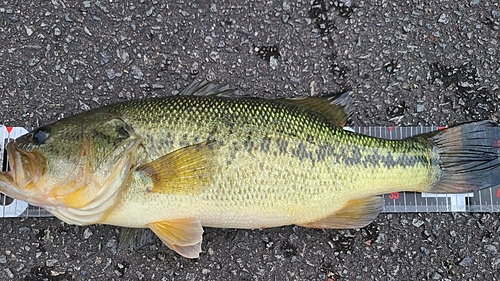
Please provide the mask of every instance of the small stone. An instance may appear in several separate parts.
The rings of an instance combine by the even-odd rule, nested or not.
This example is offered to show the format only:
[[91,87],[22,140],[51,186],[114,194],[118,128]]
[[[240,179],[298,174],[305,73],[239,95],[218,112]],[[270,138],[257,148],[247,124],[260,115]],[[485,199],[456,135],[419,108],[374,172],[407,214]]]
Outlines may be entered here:
[[34,58],[30,59],[28,63],[30,67],[31,66],[35,66],[40,60],[37,58]]
[[421,251],[426,255],[428,256],[430,253],[430,252],[427,248],[423,247],[421,247]]
[[109,62],[111,58],[111,56],[105,51],[101,51],[100,54],[101,58],[100,60],[100,64],[103,65]]
[[215,3],[211,3],[210,6],[210,12],[215,13],[217,13],[217,5]]
[[212,272],[208,269],[204,269],[206,268],[202,269],[202,274],[204,274],[204,275],[209,273]]
[[271,69],[275,70],[276,69],[278,64],[278,60],[273,56],[271,56],[270,59],[269,63],[271,68]]
[[496,246],[492,245],[485,245],[484,248],[485,251],[490,253],[495,254],[497,253],[497,249]]
[[219,59],[219,53],[220,52],[212,51],[209,55],[211,59],[215,61]]
[[110,249],[111,252],[114,256],[117,252],[117,241],[114,237],[110,239],[109,239],[106,244],[106,247]]
[[449,21],[448,16],[444,13],[442,14],[441,14],[438,20],[439,24],[440,23],[446,24],[450,22]]
[[417,107],[417,109],[416,109],[418,113],[425,111],[425,109],[426,109],[424,105],[418,104]]
[[60,29],[56,27],[54,30],[54,35],[56,36],[60,36],[61,34],[61,30]]
[[86,111],[90,110],[90,106],[89,106],[81,101],[82,100],[79,100],[80,108],[85,111]]
[[20,78],[16,80],[16,84],[21,88],[26,86],[28,82],[26,78]]
[[436,272],[434,273],[432,278],[435,280],[443,279],[442,278],[442,276],[438,273]]
[[109,13],[109,11],[106,6],[106,3],[103,1],[96,1],[95,4],[97,6],[104,12],[107,13]]
[[88,26],[84,26],[84,32],[90,36],[93,34],[90,32],[90,30],[86,27]]
[[83,235],[84,239],[88,239],[89,237],[93,235],[93,232],[88,228],[87,227],[84,231]]
[[425,222],[416,218],[414,218],[412,222],[412,225],[416,226],[414,227],[419,227],[423,225],[424,223]]
[[472,262],[471,258],[467,256],[468,257],[466,257],[461,261],[460,261],[459,265],[465,267],[466,267],[470,266]]
[[131,73],[134,79],[135,79],[139,80],[143,78],[143,74],[142,70],[138,67],[134,65],[133,65],[131,69]]
[[14,276],[12,272],[9,268],[5,268],[4,270],[9,278],[14,278]]
[[116,74],[113,69],[106,69],[105,71],[109,79],[114,79],[116,76]]
[[125,63],[129,61],[129,55],[127,51],[123,50],[117,50],[117,56],[121,59],[119,60],[123,63]]
[[471,6],[474,5],[480,4],[478,3],[481,1],[477,0],[472,0],[470,3]]
[[31,28],[27,27],[25,27],[26,29],[27,35],[30,36],[33,34],[33,30]]
[[373,242],[377,243],[381,243],[385,242],[385,233],[379,233],[379,234],[375,241]]
[[5,255],[0,255],[0,262],[1,264],[5,264],[7,261],[7,259]]
[[59,261],[56,259],[48,259],[46,262],[46,266],[51,267],[52,267]]

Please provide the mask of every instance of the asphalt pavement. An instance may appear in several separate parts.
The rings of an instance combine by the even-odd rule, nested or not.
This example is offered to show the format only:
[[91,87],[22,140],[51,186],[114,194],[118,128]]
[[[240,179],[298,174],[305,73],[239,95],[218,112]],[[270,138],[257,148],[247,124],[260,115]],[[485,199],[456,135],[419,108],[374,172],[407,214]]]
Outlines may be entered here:
[[[500,82],[500,5],[498,1],[470,0],[342,1],[310,0],[270,1],[162,1],[158,0],[88,1],[8,1],[0,1],[0,123],[12,126],[37,126],[89,109],[116,102],[175,94],[195,79],[205,79],[229,84],[248,95],[264,97],[290,97],[319,95],[350,90],[357,107],[348,124],[357,126],[385,126],[450,125],[469,121],[488,119],[499,120]],[[185,259],[170,250],[154,237],[148,237],[142,246],[132,250],[119,247],[119,228],[104,225],[70,226],[54,218],[0,219],[0,280],[25,280],[431,280],[495,280],[500,278],[500,226],[498,213],[396,213],[381,215],[366,228],[351,230],[319,230],[290,226],[263,230],[205,229],[201,258],[193,260]]]

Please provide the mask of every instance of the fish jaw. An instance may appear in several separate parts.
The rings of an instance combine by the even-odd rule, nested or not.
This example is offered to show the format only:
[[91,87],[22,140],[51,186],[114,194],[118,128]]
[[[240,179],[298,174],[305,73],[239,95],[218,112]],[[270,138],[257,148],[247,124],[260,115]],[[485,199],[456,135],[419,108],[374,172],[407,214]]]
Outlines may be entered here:
[[28,152],[18,148],[13,142],[9,142],[7,146],[7,151],[9,162],[11,169],[11,174],[13,181],[16,185],[18,189],[30,189],[34,187],[46,170],[46,160],[41,154],[36,151]]
[[46,168],[45,160],[43,156],[35,151],[33,152],[28,152],[18,149],[14,144],[14,142],[10,142],[7,146],[7,153],[9,161],[10,171],[0,172],[0,191],[10,197],[20,200],[26,201],[34,205],[40,206],[47,201],[47,197],[45,193],[36,191],[36,184],[43,174]]

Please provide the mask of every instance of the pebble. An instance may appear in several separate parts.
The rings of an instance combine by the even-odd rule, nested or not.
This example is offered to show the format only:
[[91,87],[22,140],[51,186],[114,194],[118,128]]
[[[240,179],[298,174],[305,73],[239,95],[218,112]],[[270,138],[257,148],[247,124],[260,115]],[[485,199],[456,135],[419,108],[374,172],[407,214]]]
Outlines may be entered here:
[[12,279],[13,277],[14,279],[14,276],[11,270],[9,269],[11,268],[5,268],[4,271],[6,272],[7,276],[8,277]]
[[485,251],[490,253],[495,254],[497,253],[497,247],[493,245],[485,245],[484,248]]
[[459,263],[460,266],[466,267],[470,266],[472,262],[471,258],[467,256],[468,257],[466,257],[461,261]]
[[33,30],[31,28],[27,27],[25,27],[27,35],[30,36],[33,34]]
[[90,238],[93,234],[93,232],[88,228],[87,227],[84,231],[83,235],[84,239],[86,239]]
[[449,22],[449,20],[447,15],[448,14],[442,13],[439,18],[438,21],[439,23],[448,24]]
[[46,266],[51,267],[52,267],[59,261],[56,259],[49,259],[47,260],[46,261]]
[[114,79],[116,76],[116,74],[113,69],[106,69],[105,72],[108,78],[110,79]]
[[131,69],[131,73],[134,79],[141,80],[143,77],[143,73],[141,69],[135,65],[133,65]]
[[412,222],[412,225],[416,227],[419,227],[423,225],[424,223],[425,222],[419,219],[415,218],[414,218]]

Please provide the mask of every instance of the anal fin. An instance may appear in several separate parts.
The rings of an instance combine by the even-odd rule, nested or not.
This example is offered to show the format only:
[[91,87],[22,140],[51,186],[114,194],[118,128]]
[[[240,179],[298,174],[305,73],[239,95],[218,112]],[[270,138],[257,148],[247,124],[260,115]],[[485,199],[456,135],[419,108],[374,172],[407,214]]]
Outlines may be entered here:
[[181,219],[169,221],[162,221],[148,224],[148,227],[171,249],[175,251],[179,254],[187,258],[198,258],[201,251],[203,229],[199,220],[195,218],[184,218],[186,219]]
[[360,228],[364,227],[373,221],[383,209],[383,198],[380,196],[372,196],[365,198],[350,200],[339,210],[331,215],[317,221],[301,224],[299,226],[314,228],[335,228],[339,229],[354,228]]

